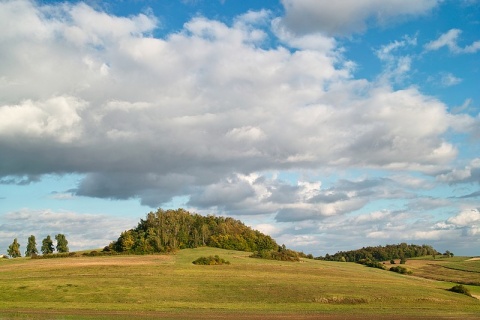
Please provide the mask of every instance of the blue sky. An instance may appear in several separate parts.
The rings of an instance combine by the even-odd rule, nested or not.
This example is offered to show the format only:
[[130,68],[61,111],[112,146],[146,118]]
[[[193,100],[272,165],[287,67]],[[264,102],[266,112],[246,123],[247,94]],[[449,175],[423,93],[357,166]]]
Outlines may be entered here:
[[0,254],[17,237],[24,251],[28,235],[35,234],[38,244],[47,234],[65,233],[72,250],[101,247],[116,239],[123,230],[131,228],[151,210],[182,207],[197,213],[231,216],[274,237],[278,242],[316,256],[373,245],[403,242],[432,245],[440,251],[450,250],[458,255],[480,255],[480,88],[480,2],[475,0],[356,1],[292,0],[264,1],[204,0],[152,1],[0,1]]

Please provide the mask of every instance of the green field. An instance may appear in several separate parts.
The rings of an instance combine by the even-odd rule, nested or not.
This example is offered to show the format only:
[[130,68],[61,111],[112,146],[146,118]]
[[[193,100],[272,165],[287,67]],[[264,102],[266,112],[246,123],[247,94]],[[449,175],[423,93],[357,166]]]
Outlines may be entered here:
[[[399,319],[420,317],[424,318],[475,319],[480,317],[480,301],[474,298],[446,291],[454,284],[411,276],[407,276],[363,266],[359,264],[305,260],[299,263],[272,261],[248,258],[249,253],[211,248],[184,249],[173,255],[83,257],[35,260],[25,258],[0,260],[0,319],[130,319],[134,318],[193,319],[367,319],[375,318]],[[231,265],[209,266],[193,265],[192,261],[200,256],[216,255],[230,261]],[[476,265],[466,264],[472,274],[477,275],[479,260]],[[480,294],[477,286],[469,286],[473,294]],[[455,265],[464,268],[465,264],[459,260]]]

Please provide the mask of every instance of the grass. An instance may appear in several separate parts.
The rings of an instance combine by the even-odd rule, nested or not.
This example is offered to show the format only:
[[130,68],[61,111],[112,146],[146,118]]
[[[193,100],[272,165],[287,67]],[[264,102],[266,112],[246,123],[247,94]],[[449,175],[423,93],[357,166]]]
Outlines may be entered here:
[[421,260],[417,259],[408,260],[406,266],[413,271],[414,275],[434,280],[446,281],[468,285],[480,286],[480,260],[471,260],[466,257],[454,257],[452,258],[448,258],[432,260]]
[[[209,248],[180,250],[176,255],[81,257],[62,259],[32,260],[24,258],[0,261],[0,318],[81,319],[92,318],[99,319],[156,318],[169,319],[195,318],[266,319],[272,318],[293,319],[312,319],[320,316],[335,319],[345,317],[361,319],[374,317],[396,319],[420,316],[430,318],[452,317],[457,318],[475,318],[480,312],[480,300],[446,291],[452,283],[432,281],[371,268],[356,264],[307,260],[297,263],[265,260],[248,258],[249,253]],[[230,265],[200,266],[191,264],[197,257],[218,255],[230,261]]]

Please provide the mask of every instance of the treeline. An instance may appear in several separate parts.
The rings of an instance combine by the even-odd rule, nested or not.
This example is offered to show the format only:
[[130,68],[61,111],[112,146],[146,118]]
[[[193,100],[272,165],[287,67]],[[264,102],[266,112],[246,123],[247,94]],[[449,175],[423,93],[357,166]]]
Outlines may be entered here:
[[391,245],[371,247],[365,247],[361,249],[348,251],[341,251],[332,255],[326,254],[325,257],[319,257],[316,259],[331,261],[336,261],[357,262],[362,260],[373,261],[385,261],[395,259],[403,259],[431,255],[435,256],[441,254],[430,245],[420,245],[401,243]]
[[118,240],[111,243],[106,249],[124,253],[142,254],[172,252],[179,249],[192,248],[203,246],[215,247],[225,249],[254,252],[255,251],[267,251],[271,250],[278,251],[279,246],[271,237],[244,225],[241,221],[229,217],[203,216],[191,213],[183,209],[169,210],[158,209],[157,211],[148,213],[145,220],[141,219],[136,228],[122,232]]
[[[57,253],[68,253],[69,251],[68,242],[64,234],[56,234],[55,238],[57,242],[56,246],[53,245],[53,241],[49,235],[45,238],[42,241],[41,251],[43,255],[48,255],[53,253],[56,247]],[[28,239],[25,254],[26,257],[36,257],[39,253],[37,246],[35,235],[31,235]],[[21,246],[16,237],[8,248],[7,252],[9,256],[13,258],[17,258],[22,256],[20,249]]]

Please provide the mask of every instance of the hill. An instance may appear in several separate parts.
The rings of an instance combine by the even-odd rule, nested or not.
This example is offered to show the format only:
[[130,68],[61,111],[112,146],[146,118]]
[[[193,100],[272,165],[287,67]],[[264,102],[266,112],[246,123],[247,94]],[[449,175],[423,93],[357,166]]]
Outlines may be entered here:
[[109,245],[110,249],[118,252],[143,254],[148,253],[158,253],[171,252],[179,249],[194,248],[204,246],[243,251],[278,251],[279,246],[271,237],[244,225],[241,221],[229,217],[203,216],[191,213],[183,209],[167,210],[158,209],[157,211],[148,213],[145,220],[141,219],[136,228],[125,231],[119,236],[118,240]]
[[[404,319],[421,317],[425,319],[476,319],[480,313],[480,302],[473,298],[447,291],[451,283],[428,280],[367,267],[357,264],[304,259],[301,264],[249,258],[249,252],[204,247],[193,249],[185,249],[169,255],[124,255],[37,260],[26,258],[0,260],[0,318],[73,319],[306,319]],[[199,266],[192,263],[197,257],[217,255],[230,261],[230,265],[210,266]],[[478,287],[469,286],[473,294],[480,294]]]

